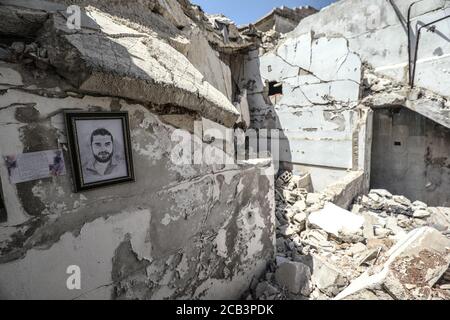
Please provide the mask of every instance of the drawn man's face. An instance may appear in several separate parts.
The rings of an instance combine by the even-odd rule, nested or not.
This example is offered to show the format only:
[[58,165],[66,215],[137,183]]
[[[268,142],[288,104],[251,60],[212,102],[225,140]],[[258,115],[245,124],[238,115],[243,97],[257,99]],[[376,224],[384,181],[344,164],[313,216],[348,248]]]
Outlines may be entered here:
[[110,161],[112,157],[113,153],[113,144],[112,137],[108,135],[94,135],[92,141],[92,145],[91,145],[94,157],[98,162],[105,163]]

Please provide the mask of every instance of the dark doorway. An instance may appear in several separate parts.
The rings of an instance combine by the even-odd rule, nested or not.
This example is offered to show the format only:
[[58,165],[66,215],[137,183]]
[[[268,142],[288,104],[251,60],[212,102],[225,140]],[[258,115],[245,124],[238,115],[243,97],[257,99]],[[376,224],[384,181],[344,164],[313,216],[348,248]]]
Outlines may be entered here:
[[379,109],[374,110],[373,135],[371,166],[371,189],[385,189],[394,194],[403,195],[413,201],[420,200],[432,206],[450,206],[450,130],[421,115],[406,108],[398,107]]

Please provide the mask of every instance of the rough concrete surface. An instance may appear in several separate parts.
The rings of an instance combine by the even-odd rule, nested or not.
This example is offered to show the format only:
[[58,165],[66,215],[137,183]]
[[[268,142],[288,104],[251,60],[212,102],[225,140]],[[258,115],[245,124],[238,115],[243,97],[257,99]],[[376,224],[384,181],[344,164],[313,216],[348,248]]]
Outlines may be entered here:
[[[450,99],[448,83],[450,64],[449,19],[431,23],[450,14],[450,1],[340,0],[319,11],[310,7],[276,8],[254,24],[238,27],[222,14],[211,15],[186,0],[148,0],[133,2],[122,0],[1,0],[0,5],[0,157],[16,154],[61,149],[66,163],[67,174],[13,184],[3,159],[0,164],[0,299],[372,299],[449,299],[450,175],[449,153]],[[95,111],[125,111],[129,113],[130,137],[136,181],[76,193],[63,110]],[[81,267],[81,289],[73,291],[66,286],[68,266]],[[72,29],[73,16],[66,6],[74,4],[80,7],[80,25]],[[411,27],[406,23],[410,5]]]

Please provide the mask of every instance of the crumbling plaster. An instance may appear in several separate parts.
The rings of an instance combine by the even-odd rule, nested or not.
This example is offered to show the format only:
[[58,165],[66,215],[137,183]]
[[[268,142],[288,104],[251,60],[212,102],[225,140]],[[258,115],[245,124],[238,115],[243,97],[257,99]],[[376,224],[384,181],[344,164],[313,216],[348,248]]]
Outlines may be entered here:
[[[78,194],[73,193],[69,170],[67,175],[15,185],[9,183],[4,165],[0,170],[9,221],[2,224],[0,284],[2,298],[157,298],[238,298],[254,275],[264,271],[266,262],[273,256],[273,213],[274,207],[273,178],[261,174],[268,164],[221,167],[201,165],[196,166],[174,165],[170,159],[171,151],[178,142],[170,140],[175,127],[165,124],[145,107],[108,97],[49,98],[11,88],[2,94],[1,104],[0,149],[2,154],[37,151],[43,147],[52,148],[63,147],[67,165],[68,157],[64,135],[61,111],[65,109],[94,110],[110,110],[116,108],[130,113],[131,134],[137,182]],[[71,264],[80,265],[82,272],[82,291],[70,291],[65,287],[66,268]],[[118,247],[129,240],[131,246],[131,260],[118,256]],[[141,282],[139,286],[127,287],[130,280]],[[118,278],[111,273],[118,268],[123,268]],[[25,115],[22,110],[35,110]]]

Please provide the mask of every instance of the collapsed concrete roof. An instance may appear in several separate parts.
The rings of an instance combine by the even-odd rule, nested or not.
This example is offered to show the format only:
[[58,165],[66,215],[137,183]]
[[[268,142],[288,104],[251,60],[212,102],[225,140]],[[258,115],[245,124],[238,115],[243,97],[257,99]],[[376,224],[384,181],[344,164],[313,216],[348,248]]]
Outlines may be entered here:
[[[70,29],[67,24],[69,17],[63,0],[59,1],[2,0],[0,7],[0,17],[2,21],[1,33],[7,36],[16,36],[35,39],[42,52],[46,52],[47,56],[43,59],[72,85],[82,92],[120,97],[143,103],[178,106],[197,112],[202,116],[231,127],[239,117],[239,113],[227,97],[207,81],[202,73],[182,53],[183,49],[173,43],[185,41],[176,33],[194,22],[183,12],[191,8],[180,6],[185,1],[147,1],[147,14],[159,10],[160,18],[152,16],[159,23],[152,23],[153,30],[148,28],[137,18],[145,18],[146,14],[140,16],[134,7],[132,11],[123,10],[124,21],[111,15],[112,11],[99,11],[111,4],[107,1],[98,0],[96,7],[86,6],[83,10],[80,30]],[[119,7],[130,8],[125,1],[117,1]],[[166,3],[165,12],[160,8]],[[82,6],[87,1],[78,1]],[[166,17],[171,12],[170,19]]]

